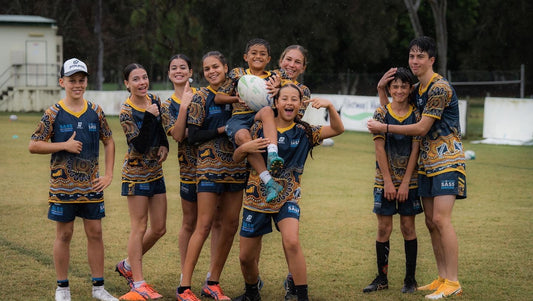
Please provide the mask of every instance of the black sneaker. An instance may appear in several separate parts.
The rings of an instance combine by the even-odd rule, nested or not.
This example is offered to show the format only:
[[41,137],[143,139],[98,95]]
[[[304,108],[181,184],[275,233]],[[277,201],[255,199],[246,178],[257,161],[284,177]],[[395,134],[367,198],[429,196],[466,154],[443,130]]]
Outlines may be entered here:
[[288,274],[283,284],[286,292],[284,300],[296,300],[297,298],[296,290],[293,278],[291,274]]
[[405,278],[404,280],[404,284],[401,290],[402,293],[412,293],[416,291],[417,289],[417,283],[415,279],[413,278]]
[[258,291],[257,295],[253,296],[249,296],[245,294],[244,294],[233,299],[231,300],[238,301],[261,301],[261,297]]
[[363,289],[363,292],[366,293],[372,292],[380,290],[388,289],[388,281],[386,277],[378,276],[372,281],[373,282]]

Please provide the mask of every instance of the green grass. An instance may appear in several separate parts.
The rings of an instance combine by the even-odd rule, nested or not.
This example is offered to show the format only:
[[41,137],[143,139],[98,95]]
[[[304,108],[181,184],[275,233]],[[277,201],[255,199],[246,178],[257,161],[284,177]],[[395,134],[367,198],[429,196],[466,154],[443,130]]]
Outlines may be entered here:
[[[311,300],[422,300],[424,295],[421,291],[411,295],[400,294],[404,270],[403,240],[396,217],[392,236],[389,268],[389,290],[365,295],[360,291],[372,280],[376,272],[375,257],[376,218],[372,212],[372,188],[374,168],[374,151],[370,133],[347,132],[335,139],[334,147],[317,147],[308,161],[303,179],[301,238],[307,262]],[[464,288],[464,296],[459,300],[530,300],[533,293],[529,280],[533,277],[532,203],[533,162],[533,147],[472,144],[470,138],[464,141],[465,148],[476,151],[477,160],[467,161],[468,199],[456,201],[453,218],[459,241],[459,278]],[[0,113],[0,149],[4,155],[0,159],[0,209],[0,280],[2,284],[2,300],[53,300],[55,277],[52,258],[52,246],[56,226],[46,218],[50,155],[31,155],[27,150],[29,139],[41,115],[36,113],[18,114],[19,120],[10,122],[7,113]],[[168,300],[173,300],[180,273],[177,237],[181,221],[178,193],[178,164],[174,145],[164,166],[169,202],[167,233],[144,258],[144,273],[147,280]],[[125,257],[129,228],[126,198],[120,196],[120,171],[126,145],[117,117],[108,117],[117,147],[113,184],[106,190],[106,217],[103,221],[106,256],[105,273],[107,289],[117,297],[127,292],[127,284],[114,271],[114,264]],[[260,267],[265,286],[262,292],[263,300],[282,300],[282,282],[287,270],[278,232],[264,237]],[[90,274],[86,257],[86,240],[81,221],[77,219],[71,248],[70,283],[74,300],[90,300]],[[419,246],[417,279],[421,285],[433,279],[437,274],[428,234],[422,216],[417,219]],[[236,296],[242,292],[243,281],[238,262],[238,236],[220,280],[228,296]],[[193,277],[193,290],[198,291],[206,273],[209,247],[207,242]]]

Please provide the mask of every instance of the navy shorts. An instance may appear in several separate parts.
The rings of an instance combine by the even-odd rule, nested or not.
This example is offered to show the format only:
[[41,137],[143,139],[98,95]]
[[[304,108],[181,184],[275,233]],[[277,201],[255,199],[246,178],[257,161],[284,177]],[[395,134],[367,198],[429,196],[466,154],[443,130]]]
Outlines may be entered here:
[[466,179],[465,175],[456,171],[452,171],[454,172],[449,172],[430,177],[428,177],[425,175],[419,174],[418,181],[419,185],[419,195],[422,197],[432,197],[444,195],[455,195],[457,199],[463,199],[467,197],[466,190]]
[[385,216],[390,216],[394,215],[398,213],[402,216],[413,216],[422,213],[423,211],[418,193],[418,189],[410,189],[408,195],[408,199],[403,202],[399,202],[396,200],[388,201],[390,200],[385,199],[383,195],[384,189],[375,187],[374,190],[374,204],[373,213]]
[[69,222],[74,221],[76,216],[86,219],[95,220],[99,220],[105,217],[105,208],[104,203],[102,200],[101,202],[93,203],[49,203],[48,219],[59,222]]
[[252,113],[236,114],[231,117],[227,122],[225,129],[225,131],[231,142],[235,143],[235,136],[238,131],[242,129],[250,130],[250,129],[254,123],[255,117],[255,112]]
[[244,190],[246,186],[246,183],[218,183],[210,181],[202,180],[198,183],[197,188],[197,192],[210,192],[220,194],[226,192],[238,192],[236,191]]
[[122,182],[122,189],[121,196],[142,196],[151,197],[157,194],[161,194],[166,193],[166,188],[165,184],[164,177],[158,179],[151,182],[136,183],[126,182]]
[[299,220],[300,216],[300,208],[298,204],[293,202],[286,202],[280,209],[280,211],[276,213],[268,213],[252,211],[245,208],[243,210],[243,215],[240,236],[249,238],[261,236],[273,232],[271,219],[276,224],[276,229],[279,231],[277,224],[282,220],[288,218],[294,218]]
[[180,197],[184,200],[191,202],[197,202],[197,184],[195,183],[185,183],[181,182],[180,185]]

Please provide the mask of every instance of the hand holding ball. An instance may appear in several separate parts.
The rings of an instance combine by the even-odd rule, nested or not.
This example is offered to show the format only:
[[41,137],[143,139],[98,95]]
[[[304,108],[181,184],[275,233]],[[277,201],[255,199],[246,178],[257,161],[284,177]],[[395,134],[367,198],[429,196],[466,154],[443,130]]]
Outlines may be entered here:
[[240,78],[237,87],[237,89],[239,96],[246,104],[250,109],[257,112],[262,108],[266,106],[272,106],[272,101],[267,92],[265,80],[257,76],[253,75],[245,75]]

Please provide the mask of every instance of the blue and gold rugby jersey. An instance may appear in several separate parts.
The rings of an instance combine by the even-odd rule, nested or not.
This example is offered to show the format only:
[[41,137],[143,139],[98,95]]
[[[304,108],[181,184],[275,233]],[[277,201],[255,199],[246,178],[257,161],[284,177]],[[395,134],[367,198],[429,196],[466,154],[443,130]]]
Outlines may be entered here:
[[[298,203],[301,197],[301,188],[300,183],[305,164],[308,154],[312,147],[321,143],[320,137],[320,133],[322,126],[311,126],[312,134],[312,141],[307,137],[304,125],[294,123],[286,128],[278,128],[278,155],[284,159],[284,166],[279,176],[273,179],[284,187],[276,199],[269,203],[266,202],[266,197],[265,186],[262,182],[257,172],[252,167],[245,192],[244,208],[253,211],[269,213],[274,213],[279,212],[280,208],[287,202],[294,202]],[[262,122],[256,122],[251,129],[253,139],[263,136]],[[263,153],[265,159],[266,161],[266,153]]]
[[37,128],[30,138],[35,141],[65,142],[76,132],[75,140],[82,142],[83,146],[80,154],[75,154],[64,151],[57,152],[51,154],[50,169],[51,173],[49,195],[49,202],[66,203],[101,202],[103,198],[103,192],[94,192],[92,181],[99,177],[99,140],[105,141],[113,135],[100,106],[84,100],[85,104],[84,109],[76,113],[69,110],[64,103],[64,99],[46,110]]
[[[197,165],[197,181],[205,180],[220,183],[245,183],[247,176],[247,170],[244,162],[237,163],[233,159],[234,146],[230,141],[226,134],[220,134],[215,138],[203,143],[198,146]],[[202,87],[195,95],[189,107],[188,120],[188,124],[200,127],[203,130],[211,130],[223,127],[231,116],[232,109],[230,104],[219,105],[214,102],[215,92],[210,86],[206,88]]]
[[[392,181],[397,189],[400,185],[404,177],[412,149],[412,142],[421,140],[419,137],[415,137],[389,133],[379,133],[373,135],[373,139],[385,139],[385,150],[386,154]],[[397,125],[405,125],[417,123],[420,119],[420,114],[416,108],[412,105],[409,106],[409,111],[403,116],[396,115],[391,108],[391,103],[386,106],[377,108],[374,114],[374,119],[386,124]],[[376,170],[374,187],[380,188],[384,188],[384,182],[383,175],[376,160]],[[410,177],[409,189],[418,188],[418,172],[416,167]]]
[[[187,183],[189,184],[196,183],[196,164],[197,148],[190,144],[185,138],[182,142],[178,142],[178,157],[180,168],[180,179],[182,183]],[[162,124],[167,135],[171,136],[171,131],[173,128],[178,117],[181,104],[181,100],[172,93],[172,96],[166,100],[162,102],[161,107]],[[194,93],[196,93],[196,88],[192,88]]]
[[421,138],[419,172],[429,177],[452,171],[457,171],[465,174],[465,160],[460,131],[458,99],[454,90],[446,79],[436,72],[425,90],[421,90],[418,83],[415,87],[415,103],[422,115],[430,117],[436,120],[427,134]]
[[[218,91],[218,93],[234,96],[237,90],[237,84],[240,77],[244,75],[251,75],[250,69],[239,68],[235,68],[230,71],[227,76],[229,78]],[[247,114],[251,113],[255,114],[256,112],[246,107],[239,102],[232,104],[233,108],[233,115],[240,114]],[[271,76],[276,75],[283,79],[287,77],[284,71],[276,70],[271,71],[265,71],[266,73],[259,77],[267,81]]]
[[[162,165],[158,161],[159,159],[158,152],[162,139],[166,139],[166,137],[160,137],[160,132],[156,128],[152,129],[153,133],[150,137],[151,139],[148,150],[144,153],[140,153],[133,145],[132,140],[140,134],[140,130],[143,124],[145,109],[137,108],[131,101],[129,97],[122,105],[119,117],[121,125],[125,134],[128,145],[128,150],[125,156],[122,171],[122,182],[135,183],[142,183],[151,182],[163,177]],[[160,101],[158,97],[149,94],[145,97],[150,100],[153,104],[155,103],[159,105]],[[157,126],[162,126],[158,122]]]

